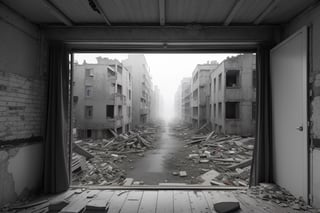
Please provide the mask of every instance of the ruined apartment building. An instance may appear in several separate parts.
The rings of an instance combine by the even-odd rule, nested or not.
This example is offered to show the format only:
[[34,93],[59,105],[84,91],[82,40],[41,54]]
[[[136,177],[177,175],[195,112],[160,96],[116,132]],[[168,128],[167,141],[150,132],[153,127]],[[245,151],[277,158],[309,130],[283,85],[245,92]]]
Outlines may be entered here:
[[174,117],[177,121],[181,121],[182,117],[182,109],[181,105],[182,97],[182,88],[181,84],[179,84],[175,94],[174,97]]
[[160,118],[161,109],[162,105],[160,102],[161,99],[160,94],[160,90],[158,86],[156,85],[155,84],[153,91],[153,93],[151,103],[151,120],[154,121],[158,121]]
[[216,132],[227,134],[234,134],[246,136],[254,134],[255,124],[256,82],[256,57],[252,54],[245,54],[225,59],[211,74],[211,111],[212,109],[211,118],[212,127]]
[[145,124],[150,122],[151,116],[151,110],[152,88],[153,86],[149,68],[145,56],[142,54],[129,54],[127,59],[123,60],[122,62],[127,69],[131,72],[132,76],[132,123],[133,127]]
[[191,78],[183,78],[181,82],[181,118],[182,122],[189,124],[193,123],[192,122],[191,111]]
[[192,126],[196,128],[200,128],[203,125],[209,122],[207,118],[208,113],[209,109],[210,87],[210,73],[218,67],[218,63],[216,61],[212,61],[205,64],[198,64],[194,70],[192,74],[191,87],[191,92],[192,122]]
[[89,64],[85,62],[81,64],[74,63],[73,105],[74,107],[74,122],[78,137],[83,138],[100,138],[104,137],[109,133],[108,129],[113,130],[119,134],[129,131],[131,127],[132,117],[132,84],[131,73],[117,60],[111,60],[107,58],[97,57],[97,64]]

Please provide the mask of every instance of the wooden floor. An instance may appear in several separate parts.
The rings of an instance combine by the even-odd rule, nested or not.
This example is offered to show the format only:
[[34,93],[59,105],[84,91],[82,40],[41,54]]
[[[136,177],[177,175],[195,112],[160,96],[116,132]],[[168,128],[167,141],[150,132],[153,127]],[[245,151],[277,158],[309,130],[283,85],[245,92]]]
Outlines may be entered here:
[[303,212],[301,211],[296,211],[288,207],[284,208],[270,201],[264,201],[260,199],[256,199],[248,196],[245,190],[240,191],[232,190],[227,191],[207,190],[86,190],[74,189],[50,198],[45,211],[38,208],[28,212],[90,212],[133,213],[180,213],[215,212],[213,206],[215,203],[229,201],[236,201],[240,203],[241,210],[236,212],[256,212],[269,213],[274,212],[278,213],[295,212]]

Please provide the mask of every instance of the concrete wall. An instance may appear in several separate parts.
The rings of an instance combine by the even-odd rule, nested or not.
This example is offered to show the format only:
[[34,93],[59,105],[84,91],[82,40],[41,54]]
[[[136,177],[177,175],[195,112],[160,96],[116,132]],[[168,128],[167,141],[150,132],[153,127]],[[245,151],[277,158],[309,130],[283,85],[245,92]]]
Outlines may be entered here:
[[[213,111],[211,117],[213,126],[216,131],[220,131],[225,134],[236,134],[246,136],[253,135],[255,128],[255,122],[252,118],[252,102],[255,102],[255,88],[253,88],[252,80],[253,78],[253,71],[256,67],[255,56],[251,54],[244,54],[224,60],[216,70],[212,72],[211,77],[211,86],[212,84],[211,92],[211,110],[214,110],[214,105],[216,105],[216,111],[218,111],[220,102],[222,107],[221,112],[221,118],[218,112],[216,112],[216,119]],[[226,102],[239,102],[239,115],[240,115],[238,119],[226,119]],[[239,70],[239,86],[232,88],[226,86],[226,74],[229,70]],[[219,90],[219,77],[220,73],[222,75],[221,84],[221,90]],[[214,93],[214,79],[216,79],[216,88]]]
[[[104,131],[110,128],[115,130],[118,128],[122,128],[122,133],[125,132],[126,125],[131,125],[131,116],[129,119],[128,105],[131,111],[132,100],[129,97],[129,90],[132,90],[131,76],[129,80],[129,71],[123,67],[121,63],[115,60],[106,59],[102,58],[98,58],[98,64],[74,64],[74,78],[73,95],[79,98],[78,99],[77,103],[74,103],[75,119],[75,126],[84,136],[86,135],[85,131],[90,128],[93,132],[93,138],[100,138],[104,137]],[[114,118],[107,118],[106,113],[106,105],[114,105]],[[85,113],[85,106],[93,106],[93,113],[92,118],[86,118]],[[93,69],[93,77],[86,77],[85,69]],[[85,89],[88,85],[93,89],[89,98],[85,93]],[[122,89],[122,94],[116,96],[117,90],[117,85],[121,85]],[[108,69],[114,70],[114,76],[109,76]],[[118,111],[118,106],[122,106],[122,114],[120,115]],[[121,70],[118,66],[122,67],[122,71],[118,73],[117,69]]]
[[14,201],[17,197],[29,192],[36,191],[41,187],[42,171],[43,140],[45,123],[46,97],[45,99],[47,81],[45,69],[40,61],[44,61],[44,51],[40,55],[41,47],[40,36],[37,28],[14,13],[7,8],[0,4],[0,74],[0,180],[0,206],[8,202]]
[[[132,78],[132,126],[135,127],[139,125],[143,124],[143,118],[146,122],[150,122],[151,108],[152,90],[153,86],[148,65],[144,55],[134,54],[133,55],[129,54],[127,59],[122,61],[125,67],[131,72]],[[146,97],[141,96],[144,90],[146,93]],[[145,101],[143,104],[141,101],[142,97]],[[145,87],[141,84],[144,82],[145,83]]]
[[285,27],[283,39],[289,36],[304,26],[310,26],[311,28],[310,43],[311,47],[310,52],[311,56],[310,61],[311,61],[309,73],[309,84],[312,91],[312,96],[309,100],[310,121],[312,122],[311,133],[310,137],[317,146],[313,151],[311,155],[311,170],[312,168],[311,177],[311,185],[313,197],[313,206],[320,208],[320,166],[319,162],[320,156],[320,6],[318,3],[318,6],[310,10],[293,20]]

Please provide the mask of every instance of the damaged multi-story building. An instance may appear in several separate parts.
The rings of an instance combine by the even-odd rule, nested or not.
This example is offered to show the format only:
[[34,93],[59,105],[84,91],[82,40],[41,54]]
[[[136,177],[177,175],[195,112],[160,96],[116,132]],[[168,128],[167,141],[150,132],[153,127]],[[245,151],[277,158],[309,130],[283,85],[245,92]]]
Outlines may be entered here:
[[191,113],[191,78],[183,78],[181,82],[181,118],[182,122],[189,124],[191,124],[192,120]]
[[211,120],[212,127],[216,132],[226,134],[234,134],[246,136],[254,135],[256,115],[255,111],[256,109],[256,58],[254,54],[242,54],[234,57],[229,57],[222,62],[210,75],[211,82],[210,101],[210,106],[211,112],[207,118]]
[[192,74],[191,87],[191,93],[192,121],[192,126],[196,128],[200,128],[203,125],[209,122],[208,119],[209,104],[210,92],[210,75],[213,70],[217,68],[218,64],[216,61],[212,61],[205,64],[198,64],[195,68]]
[[82,64],[74,63],[73,88],[73,93],[74,127],[79,138],[102,138],[110,134],[109,129],[119,134],[127,132],[131,129],[132,115],[132,77],[130,71],[117,60],[112,60],[107,58],[97,57],[97,63],[86,63],[85,60]]
[[151,109],[152,91],[153,85],[149,67],[146,59],[143,54],[129,54],[127,59],[122,61],[123,65],[131,72],[132,76],[132,126],[134,127],[145,124],[150,122],[151,116]]

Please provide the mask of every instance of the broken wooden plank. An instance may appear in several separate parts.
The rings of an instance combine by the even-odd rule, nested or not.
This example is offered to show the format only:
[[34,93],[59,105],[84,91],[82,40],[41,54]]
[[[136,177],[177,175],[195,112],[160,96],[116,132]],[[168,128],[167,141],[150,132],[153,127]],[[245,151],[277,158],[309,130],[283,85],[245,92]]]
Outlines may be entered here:
[[145,139],[139,135],[137,135],[138,138],[141,143],[145,146],[149,148],[150,146],[151,148],[150,142]]
[[238,168],[243,168],[251,165],[252,159],[248,159],[246,160],[239,162],[241,163],[234,164],[230,166],[227,167],[227,169],[231,169],[230,170]]
[[215,131],[213,131],[209,134],[208,135],[207,137],[206,137],[204,142],[208,142],[208,141],[215,133]]
[[72,143],[72,148],[73,152],[74,152],[80,155],[85,157],[86,159],[87,160],[93,158],[94,156],[85,150],[75,143]]
[[[82,193],[72,199],[69,204],[60,211],[62,213],[77,213],[82,212],[85,208],[89,200],[87,198],[88,194],[91,197],[93,192],[87,191],[83,191]],[[96,191],[95,193],[97,193]]]
[[89,201],[86,206],[86,212],[90,213],[97,212],[103,212],[106,208],[108,206],[108,202],[109,202],[114,193],[114,191],[107,190],[103,190],[98,193],[95,198]]

